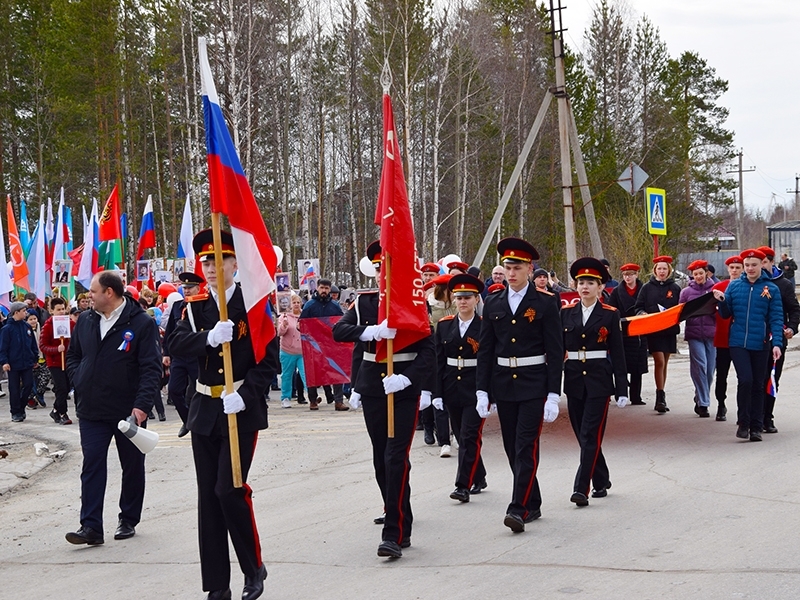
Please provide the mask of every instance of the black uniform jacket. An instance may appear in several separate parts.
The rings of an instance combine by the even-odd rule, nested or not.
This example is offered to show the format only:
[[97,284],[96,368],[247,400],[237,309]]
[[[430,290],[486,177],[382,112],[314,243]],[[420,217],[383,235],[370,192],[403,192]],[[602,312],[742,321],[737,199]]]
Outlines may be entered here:
[[67,371],[75,390],[76,414],[80,419],[114,422],[127,418],[135,407],[147,413],[152,409],[155,399],[160,392],[160,382],[162,373],[160,341],[157,324],[133,299],[124,297],[125,305],[117,321],[101,341],[99,326],[101,315],[93,310],[84,311],[80,316],[73,330],[66,358]]
[[172,357],[172,356],[169,346],[169,339],[174,331],[177,323],[181,318],[186,304],[186,300],[181,300],[174,303],[169,314],[163,338],[163,352],[164,356]]
[[[267,428],[267,410],[265,394],[278,368],[278,339],[276,335],[268,344],[264,358],[259,363],[255,362],[246,309],[241,289],[238,285],[227,305],[228,317],[234,324],[233,340],[230,344],[234,381],[244,381],[238,390],[247,408],[237,414],[239,431],[248,432]],[[217,303],[210,294],[189,302],[183,315],[169,339],[170,352],[181,357],[198,357],[198,383],[210,386],[224,385],[222,346],[212,347],[206,344],[209,331],[219,322],[219,311]],[[209,435],[215,432],[227,436],[227,416],[223,411],[223,401],[219,398],[212,398],[208,395],[196,393],[189,407],[187,426],[194,434]],[[197,331],[193,331],[187,313],[191,309]]]
[[[681,289],[671,276],[663,281],[658,280],[653,274],[648,282],[643,285],[639,293],[635,306],[636,315],[645,314],[652,314],[661,312],[659,305],[667,309],[676,306],[679,302],[679,297]],[[680,331],[680,325],[676,325],[658,333],[657,335],[677,335]]]
[[584,351],[608,351],[608,359],[566,360],[564,368],[564,391],[568,397],[590,397],[627,396],[627,387],[626,366],[619,312],[616,308],[597,302],[585,326],[582,322],[582,306],[580,302],[562,310],[561,315],[565,352]]
[[[792,330],[793,334],[797,334],[800,321],[800,308],[795,291],[794,285],[781,274],[777,277],[773,277],[772,281],[776,284],[780,291],[784,315],[784,325]],[[787,343],[785,336],[783,342],[785,347]]]
[[[533,284],[529,284],[526,294],[513,315],[508,302],[508,288],[487,297],[483,311],[477,372],[477,389],[488,392],[492,400],[517,401],[545,398],[548,393],[560,394],[563,359],[563,343],[560,326],[559,307],[551,293],[537,290]],[[497,357],[528,357],[546,354],[546,364],[512,367],[499,366]]]
[[[416,353],[416,357],[410,361],[394,361],[394,374],[404,374],[411,381],[411,385],[393,396],[399,400],[418,397],[422,389],[431,390],[434,383],[436,364],[433,337],[428,336],[395,353]],[[355,303],[335,325],[333,329],[334,340],[340,342],[356,342],[354,354],[361,355],[365,352],[376,353],[377,341],[363,342],[358,339],[367,326],[377,324],[379,299],[377,293],[359,295]],[[370,397],[385,396],[382,380],[387,374],[386,363],[377,363],[363,359],[358,366],[354,364],[353,377],[353,389],[362,395]]]
[[[623,342],[625,350],[627,373],[646,373],[648,369],[647,340],[646,336],[623,336]],[[612,290],[607,304],[616,308],[620,311],[620,318],[635,316],[635,303],[644,284],[637,278],[635,292],[632,296],[628,293],[627,285],[623,282]]]
[[464,337],[461,337],[459,319],[458,315],[447,316],[440,320],[434,336],[436,348],[437,364],[437,377],[433,397],[441,397],[446,404],[456,407],[474,406],[476,402],[476,378],[477,366],[455,366],[447,364],[447,359],[460,359],[476,361],[478,353],[481,325],[481,317],[476,314],[466,331]]

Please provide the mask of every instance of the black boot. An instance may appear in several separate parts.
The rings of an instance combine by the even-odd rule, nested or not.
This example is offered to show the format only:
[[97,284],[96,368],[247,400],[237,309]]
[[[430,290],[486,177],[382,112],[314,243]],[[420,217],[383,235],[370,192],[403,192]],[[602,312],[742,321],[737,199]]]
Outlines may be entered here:
[[724,400],[718,400],[718,409],[716,415],[716,421],[726,421],[727,408]]
[[775,397],[770,395],[765,395],[764,402],[764,408],[763,431],[766,433],[777,433],[778,431],[774,424],[773,412],[775,403]]
[[631,405],[643,405],[647,404],[641,399],[642,375],[637,373],[638,374],[631,374],[630,377],[629,393]]
[[665,394],[664,390],[656,390],[656,397],[655,410],[662,414],[668,411],[666,404]]

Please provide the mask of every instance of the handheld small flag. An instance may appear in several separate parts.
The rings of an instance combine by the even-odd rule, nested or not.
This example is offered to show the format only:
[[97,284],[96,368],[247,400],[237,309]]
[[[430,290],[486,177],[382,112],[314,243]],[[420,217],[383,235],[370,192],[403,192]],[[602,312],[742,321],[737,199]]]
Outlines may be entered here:
[[776,398],[777,396],[776,373],[776,363],[777,362],[773,361],[773,365],[771,371],[770,377],[767,382],[766,389],[766,395]]

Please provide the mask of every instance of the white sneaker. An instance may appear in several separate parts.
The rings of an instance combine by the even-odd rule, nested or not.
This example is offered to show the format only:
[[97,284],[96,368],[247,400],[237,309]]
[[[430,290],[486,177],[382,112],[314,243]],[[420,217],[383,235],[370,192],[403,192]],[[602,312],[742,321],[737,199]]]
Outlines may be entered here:
[[291,408],[292,406],[291,400],[289,399],[283,399],[281,402],[282,409],[283,408]]
[[441,447],[440,452],[440,457],[443,458],[450,457],[451,455],[451,446],[447,444],[446,444]]

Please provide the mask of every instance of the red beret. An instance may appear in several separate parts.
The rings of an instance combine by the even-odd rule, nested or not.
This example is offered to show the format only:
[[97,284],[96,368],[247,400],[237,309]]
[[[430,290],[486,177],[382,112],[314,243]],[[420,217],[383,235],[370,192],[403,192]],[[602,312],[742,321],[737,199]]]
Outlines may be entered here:
[[429,262],[422,265],[421,270],[423,272],[437,273],[438,275],[440,272],[440,268],[438,264]]
[[775,255],[775,252],[771,247],[767,246],[762,246],[757,249],[764,254],[766,258],[774,259]]
[[706,269],[709,263],[705,260],[699,259],[694,261],[688,265],[687,269],[691,272],[697,269]]
[[756,258],[762,261],[765,257],[765,254],[761,250],[757,249],[748,249],[744,251],[740,254],[742,259],[751,258]]
[[488,289],[488,293],[491,294],[502,291],[505,289],[505,285],[501,283],[495,283],[491,285],[490,285]]
[[453,269],[458,269],[466,273],[467,269],[469,268],[469,264],[459,261],[455,261],[447,264],[446,266],[448,270]]
[[625,263],[627,264],[623,264],[620,268],[620,271],[624,272],[625,271],[636,271],[636,272],[640,271],[640,266],[634,263]]
[[736,264],[740,264],[744,263],[742,257],[738,255],[734,255],[725,260],[725,266],[736,263]]
[[666,255],[660,255],[662,256],[658,256],[653,259],[653,264],[654,264],[662,262],[670,264],[672,264],[673,260],[674,259],[670,256]]

